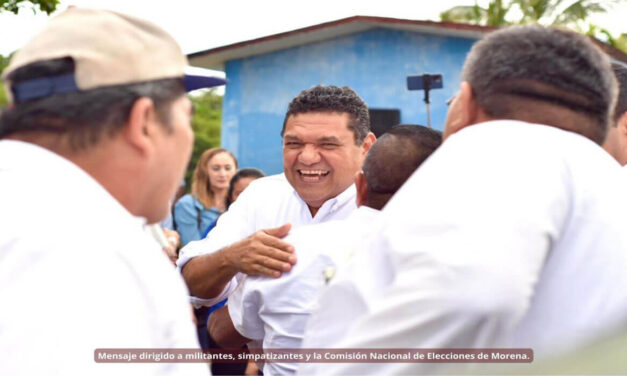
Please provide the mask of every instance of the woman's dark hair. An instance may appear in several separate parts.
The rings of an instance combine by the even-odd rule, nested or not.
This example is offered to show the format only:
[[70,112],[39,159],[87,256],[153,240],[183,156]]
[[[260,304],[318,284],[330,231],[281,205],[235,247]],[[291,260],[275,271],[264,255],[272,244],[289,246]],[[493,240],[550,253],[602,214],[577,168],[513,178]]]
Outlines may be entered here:
[[245,178],[253,178],[257,179],[265,176],[265,175],[261,170],[254,168],[245,168],[240,170],[234,174],[230,181],[227,195],[226,200],[226,206],[227,210],[234,200],[232,199],[234,186],[240,179]]

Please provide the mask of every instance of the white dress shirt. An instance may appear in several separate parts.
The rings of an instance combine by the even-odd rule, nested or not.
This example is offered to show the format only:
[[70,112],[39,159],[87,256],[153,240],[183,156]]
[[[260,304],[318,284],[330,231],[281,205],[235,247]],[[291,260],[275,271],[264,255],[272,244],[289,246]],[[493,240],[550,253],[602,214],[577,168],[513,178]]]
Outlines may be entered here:
[[152,375],[209,374],[206,364],[161,363],[145,364],[105,364],[94,362],[94,349],[102,348],[199,348],[184,283],[161,249],[143,230],[144,220],[133,216],[90,176],[71,162],[47,150],[29,143],[0,140],[0,303],[0,375],[114,375],[139,374]]
[[[378,233],[374,230],[377,222],[373,221],[370,225],[364,228],[359,236],[358,250],[352,254],[345,265],[338,267],[332,279],[321,291],[307,324],[301,348],[330,348],[337,347],[353,324],[361,317],[369,312],[372,304],[382,298],[384,291],[392,282],[394,275],[394,268],[386,249],[379,244]],[[301,363],[298,368],[298,373],[307,374],[320,372],[318,363]]]
[[[320,291],[333,276],[336,269],[340,269],[353,255],[361,252],[363,236],[368,233],[379,212],[363,205],[344,221],[333,221],[311,226],[305,226],[294,230],[285,240],[295,246],[298,262],[291,271],[280,278],[254,277],[248,276],[242,279],[238,287],[230,297],[228,305],[229,313],[235,327],[243,336],[262,343],[263,348],[274,349],[289,349],[300,348],[308,318],[315,308]],[[292,374],[296,371],[297,363],[266,363],[263,370],[265,375],[279,375]]]
[[[241,240],[260,230],[279,227],[287,223],[292,223],[292,229],[304,225],[319,223],[348,217],[356,208],[355,198],[356,194],[354,184],[335,198],[326,201],[319,209],[313,218],[308,206],[289,183],[283,173],[254,180],[242,193],[229,209],[219,219],[215,227],[204,240],[191,242],[180,251],[178,265],[180,270],[191,258],[201,255],[212,253]],[[230,295],[237,285],[237,280],[242,278],[243,274],[238,274],[226,287],[219,296],[209,299],[192,298],[192,303],[210,306],[219,302]]]
[[[533,348],[537,359],[580,346],[597,337],[606,334],[627,318],[627,214],[625,178],[616,162],[596,144],[579,135],[552,127],[512,121],[495,121],[468,127],[454,135],[420,167],[383,210],[380,236],[394,263],[397,276],[383,298],[371,303],[374,309],[351,329],[339,347],[420,348],[527,347]],[[444,370],[445,365],[418,363],[324,364],[324,374],[411,374]]]

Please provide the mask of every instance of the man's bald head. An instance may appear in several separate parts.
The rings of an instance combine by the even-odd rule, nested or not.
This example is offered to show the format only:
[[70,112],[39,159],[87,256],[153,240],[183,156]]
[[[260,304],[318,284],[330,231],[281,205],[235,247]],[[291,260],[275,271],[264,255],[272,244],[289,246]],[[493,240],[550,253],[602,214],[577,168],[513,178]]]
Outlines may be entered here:
[[393,195],[422,163],[438,148],[442,141],[442,136],[440,132],[418,125],[399,125],[393,127],[380,137],[378,139],[369,151],[362,168],[364,180],[367,186],[364,190],[366,197],[362,200],[361,204],[377,209],[381,209]]

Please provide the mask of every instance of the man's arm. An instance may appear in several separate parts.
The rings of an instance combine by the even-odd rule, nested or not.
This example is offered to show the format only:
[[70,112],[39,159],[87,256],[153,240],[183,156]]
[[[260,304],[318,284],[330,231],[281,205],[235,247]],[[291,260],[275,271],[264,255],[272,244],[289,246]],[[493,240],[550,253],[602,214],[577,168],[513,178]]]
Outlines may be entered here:
[[201,298],[207,299],[216,297],[224,290],[230,280],[239,272],[251,275],[261,275],[269,277],[280,277],[282,272],[289,271],[296,260],[293,246],[281,240],[290,231],[289,223],[277,228],[261,230],[239,242],[213,253],[195,257],[185,264],[182,269],[182,274],[192,295]]
[[211,336],[217,344],[224,348],[239,348],[250,341],[250,339],[243,336],[236,330],[228,311],[228,306],[224,306],[211,314],[209,321],[208,329]]

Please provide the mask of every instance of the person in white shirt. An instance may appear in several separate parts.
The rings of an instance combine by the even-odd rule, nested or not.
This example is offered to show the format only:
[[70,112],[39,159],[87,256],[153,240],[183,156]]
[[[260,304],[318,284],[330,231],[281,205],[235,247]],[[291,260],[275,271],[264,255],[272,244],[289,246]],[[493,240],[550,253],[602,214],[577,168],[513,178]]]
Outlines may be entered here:
[[619,162],[623,166],[627,165],[627,67],[613,62],[612,68],[618,82],[618,96],[614,112],[613,122],[609,129],[603,148]]
[[[445,142],[393,197],[381,214],[380,243],[387,249],[397,273],[382,299],[372,302],[374,309],[355,324],[339,348],[532,348],[536,360],[576,348],[623,325],[627,317],[627,226],[624,176],[618,172],[621,168],[602,148],[616,98],[617,85],[607,57],[586,37],[569,31],[535,26],[522,26],[503,29],[487,35],[473,46],[463,67],[461,88],[450,106],[445,128]],[[318,374],[419,374],[452,371],[447,363],[330,363],[319,366]]]
[[[279,279],[246,276],[229,299],[228,306],[216,311],[210,318],[210,333],[217,343],[230,346],[238,346],[253,340],[264,348],[275,349],[289,349],[300,348],[308,318],[315,309],[317,297],[328,281],[333,279],[336,270],[340,271],[349,260],[360,256],[367,244],[367,238],[380,210],[413,172],[441,143],[441,133],[425,127],[412,125],[402,125],[393,127],[378,139],[369,152],[360,173],[355,178],[357,193],[356,202],[359,208],[346,219],[297,228],[284,239],[295,247],[299,261],[292,270]],[[269,375],[293,374],[296,370],[297,363],[265,363],[264,374]],[[339,312],[332,306],[324,306],[320,310],[333,310],[332,319],[327,324],[337,327],[351,322],[353,316],[345,310]],[[340,296],[333,293],[339,299],[358,299],[362,296]],[[387,273],[387,270],[374,270],[373,273]]]
[[222,79],[184,75],[187,60],[172,37],[157,26],[137,18],[116,13],[72,7],[53,19],[40,33],[14,55],[3,76],[11,102],[0,117],[0,209],[0,301],[0,375],[136,375],[208,375],[208,364],[192,363],[100,364],[95,349],[155,349],[198,348],[184,282],[156,243],[143,229],[144,224],[157,223],[167,215],[170,201],[189,161],[193,139],[191,125],[192,107],[185,90],[224,84]]
[[294,227],[345,218],[355,209],[355,190],[353,180],[376,137],[370,131],[370,122],[366,103],[349,87],[317,86],[302,92],[291,101],[286,114],[281,134],[283,138],[283,163],[284,173],[255,180],[219,220],[216,226],[205,239],[189,244],[180,251],[178,265],[193,297],[192,302],[196,304],[212,305],[228,297],[237,284],[237,279],[244,275],[261,275],[278,278],[284,272],[289,271],[296,262],[293,246],[281,239]]

